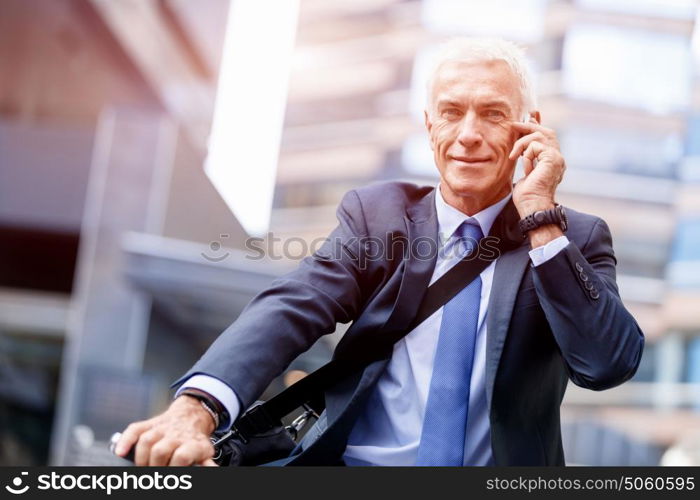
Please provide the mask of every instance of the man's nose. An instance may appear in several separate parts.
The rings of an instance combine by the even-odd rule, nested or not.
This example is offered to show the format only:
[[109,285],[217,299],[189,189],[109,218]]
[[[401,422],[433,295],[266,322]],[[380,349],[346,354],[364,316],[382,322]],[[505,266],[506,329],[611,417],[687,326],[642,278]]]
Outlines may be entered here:
[[477,116],[472,113],[468,113],[463,119],[459,131],[458,142],[464,147],[468,149],[480,145],[483,139],[481,134],[479,121]]

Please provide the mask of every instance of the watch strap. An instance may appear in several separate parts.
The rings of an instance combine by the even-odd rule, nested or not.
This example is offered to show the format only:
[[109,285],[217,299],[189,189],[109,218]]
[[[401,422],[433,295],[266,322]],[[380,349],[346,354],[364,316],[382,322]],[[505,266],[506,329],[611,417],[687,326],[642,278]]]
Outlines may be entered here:
[[523,235],[525,235],[530,231],[542,226],[550,224],[556,224],[564,231],[566,231],[568,222],[563,207],[556,203],[553,208],[544,210],[537,211],[527,216],[519,221],[518,225]]
[[185,395],[192,397],[200,401],[203,407],[212,417],[215,423],[215,428],[218,428],[221,422],[228,419],[228,413],[223,405],[215,398],[206,392],[192,387],[188,387],[179,392],[178,397]]

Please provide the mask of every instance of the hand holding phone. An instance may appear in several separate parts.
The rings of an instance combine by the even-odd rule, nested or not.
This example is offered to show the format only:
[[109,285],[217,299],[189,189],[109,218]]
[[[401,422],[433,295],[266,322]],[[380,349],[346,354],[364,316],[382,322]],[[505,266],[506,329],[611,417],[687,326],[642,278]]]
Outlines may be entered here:
[[511,122],[514,129],[520,136],[515,142],[509,156],[512,161],[522,156],[523,171],[524,175],[516,184],[513,191],[513,200],[523,217],[537,210],[548,208],[553,202],[555,195],[556,188],[561,181],[565,170],[565,162],[560,150],[555,130],[544,126],[540,122],[540,116],[536,110],[522,115],[522,121],[515,121]]

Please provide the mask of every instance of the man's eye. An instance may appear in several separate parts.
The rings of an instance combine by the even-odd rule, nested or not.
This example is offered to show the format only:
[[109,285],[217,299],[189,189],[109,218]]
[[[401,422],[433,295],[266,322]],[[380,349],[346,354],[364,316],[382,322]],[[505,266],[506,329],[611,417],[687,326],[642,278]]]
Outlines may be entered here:
[[487,110],[485,113],[488,118],[493,119],[502,119],[506,117],[505,113],[503,111],[497,110]]
[[453,119],[458,118],[461,114],[459,110],[455,108],[449,108],[444,110],[442,114],[445,118],[449,119]]

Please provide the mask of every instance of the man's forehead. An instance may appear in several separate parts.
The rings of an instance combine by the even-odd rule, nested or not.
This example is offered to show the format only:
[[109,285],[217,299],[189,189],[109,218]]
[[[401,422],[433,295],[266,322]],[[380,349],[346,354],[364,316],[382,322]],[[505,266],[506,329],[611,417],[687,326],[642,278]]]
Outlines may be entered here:
[[433,96],[434,102],[451,101],[462,101],[467,95],[471,99],[478,99],[479,101],[500,102],[507,105],[517,105],[520,99],[519,82],[516,76],[506,62],[498,60],[486,61],[459,60],[445,62],[437,70],[433,84]]
[[486,77],[502,79],[516,79],[516,76],[508,64],[502,60],[458,59],[460,60],[449,60],[444,62],[437,68],[436,77],[442,79],[447,79],[463,77],[465,73],[483,78]]

